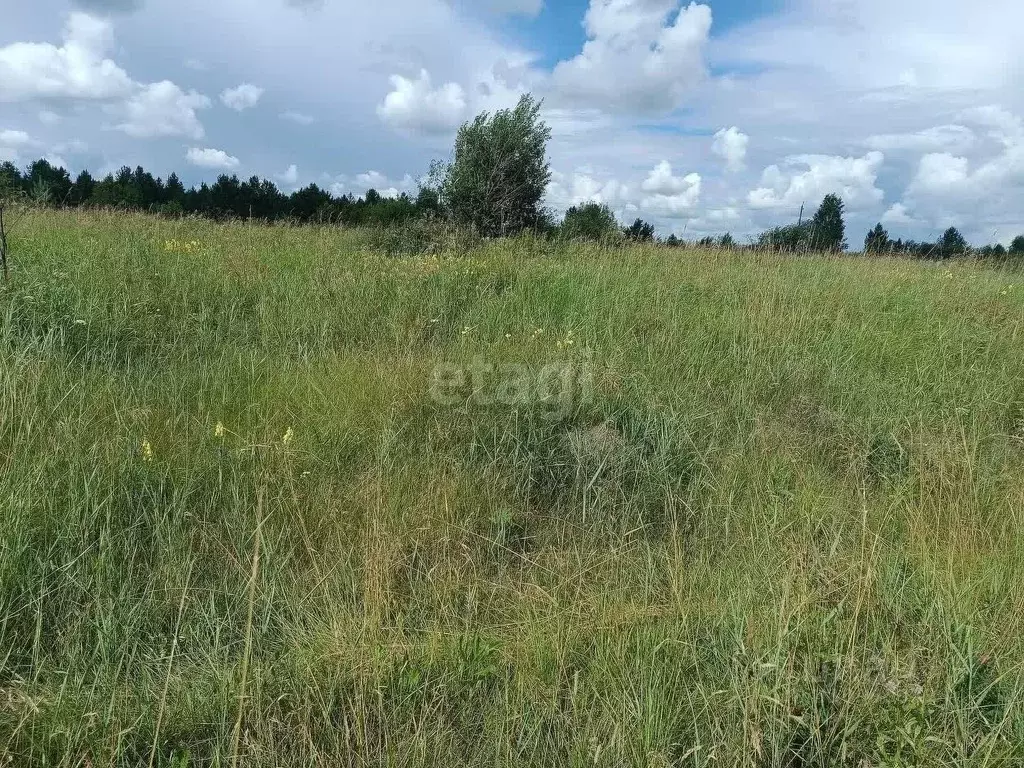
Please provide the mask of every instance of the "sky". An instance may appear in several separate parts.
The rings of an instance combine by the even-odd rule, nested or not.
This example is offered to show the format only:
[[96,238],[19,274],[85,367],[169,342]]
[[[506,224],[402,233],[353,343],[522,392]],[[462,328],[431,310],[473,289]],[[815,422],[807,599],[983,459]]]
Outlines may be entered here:
[[1006,0],[705,0],[259,0],[36,0],[7,8],[0,31],[0,160],[24,164],[43,156],[75,173],[85,168],[100,176],[128,164],[195,183],[226,173],[270,178],[286,191],[315,182],[337,194],[414,192],[434,159],[448,160],[458,126],[478,113],[511,107],[525,91],[540,97],[553,137],[549,150],[553,179],[545,203],[557,211],[590,199],[606,203],[627,223],[638,217],[654,222],[660,233],[694,237],[732,232],[740,241],[813,210],[827,193],[841,194],[847,206],[848,239],[857,248],[869,228],[881,220],[893,237],[931,239],[955,225],[975,244],[1004,242],[1024,232],[1024,79],[1024,2]]

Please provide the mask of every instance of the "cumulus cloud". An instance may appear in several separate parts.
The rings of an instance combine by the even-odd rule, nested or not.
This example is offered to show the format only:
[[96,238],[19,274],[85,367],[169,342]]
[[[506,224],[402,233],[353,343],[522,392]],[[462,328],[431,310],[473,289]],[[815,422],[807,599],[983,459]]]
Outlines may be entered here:
[[745,160],[749,143],[749,137],[734,126],[727,129],[722,129],[715,134],[711,152],[725,161],[727,170],[731,172],[738,172],[743,170],[745,166]]
[[441,134],[454,130],[465,118],[467,106],[466,95],[462,87],[455,83],[447,83],[434,89],[429,74],[424,68],[415,81],[399,75],[393,75],[390,80],[393,89],[378,108],[378,116],[392,128],[410,133]]
[[265,92],[264,89],[248,83],[243,83],[235,88],[227,89],[222,92],[220,98],[222,103],[229,108],[240,112],[255,107]]
[[296,164],[292,164],[283,173],[278,175],[277,179],[287,186],[295,186],[298,182],[298,168]]
[[35,143],[26,132],[18,130],[4,130],[0,132],[0,144],[9,147],[25,147],[33,145]]
[[226,170],[237,168],[240,164],[239,159],[219,149],[207,148],[191,148],[187,151],[186,158],[189,163],[198,167],[208,169]]
[[570,174],[554,171],[546,195],[548,203],[562,212],[572,206],[591,201],[608,205],[613,208],[627,203],[633,197],[630,187],[613,178],[602,180],[590,169],[581,168]]
[[169,80],[144,86],[117,111],[123,112],[123,121],[115,127],[134,138],[146,138],[180,136],[195,139],[203,138],[205,131],[197,116],[196,110],[210,107],[210,99],[193,91],[186,93]]
[[712,14],[709,6],[692,3],[683,9],[679,0],[592,0],[584,21],[588,39],[579,55],[556,66],[552,74],[552,87],[557,100],[611,112],[665,112],[677,108],[685,96],[706,76],[705,49],[712,23]]
[[912,193],[942,193],[961,185],[968,180],[968,160],[963,157],[956,157],[947,153],[930,153],[921,158],[916,176],[911,183],[909,188]]
[[608,205],[619,218],[624,220],[638,213],[667,220],[694,216],[702,191],[702,177],[694,172],[684,176],[676,176],[670,161],[661,161],[643,178],[628,182],[583,166],[570,173],[553,171],[545,202],[556,210],[563,211],[572,206],[588,202],[595,202]]
[[748,204],[755,209],[794,209],[804,204],[815,204],[829,194],[834,193],[842,197],[848,208],[864,208],[881,202],[885,194],[876,185],[878,172],[884,160],[883,153],[873,151],[860,158],[817,155],[796,156],[788,159],[785,165],[787,169],[804,165],[807,170],[788,172],[776,165],[769,166],[762,174],[761,185],[748,194]]
[[931,152],[922,156],[901,200],[886,213],[886,222],[941,229],[951,224],[965,228],[965,234],[988,242],[993,236],[1007,240],[1024,228],[1019,213],[1024,205],[1024,123],[1019,116],[1001,106],[991,105],[964,110],[957,118],[985,130],[989,141],[974,153]]
[[63,43],[60,47],[47,43],[16,42],[0,49],[0,102],[15,102],[36,99],[73,99],[106,100],[125,98],[137,87],[127,73],[106,56],[114,42],[112,24],[77,11],[69,16],[63,32]]
[[959,116],[962,120],[973,123],[988,129],[990,137],[996,139],[1005,146],[1012,147],[1024,143],[1024,122],[1020,117],[999,105],[986,105],[963,110]]
[[779,67],[821,73],[831,89],[897,89],[904,94],[921,91],[927,99],[935,96],[933,89],[994,89],[1019,82],[1022,55],[1015,36],[1024,21],[1024,6],[1014,0],[989,0],[971,5],[969,13],[961,0],[849,0],[789,0],[781,11],[730,33],[723,42],[731,63],[745,63],[771,69]]
[[912,198],[929,198],[950,203],[967,200],[977,200],[995,196],[1004,197],[1010,192],[1020,193],[1024,182],[1024,145],[1016,145],[978,165],[972,170],[970,162],[967,158],[946,153],[931,153],[921,158],[917,171],[907,189],[907,194]]
[[909,225],[915,223],[906,206],[902,203],[896,202],[883,215],[881,220],[883,224],[893,225]]
[[692,173],[682,177],[675,176],[671,164],[667,161],[662,161],[650,173],[641,185],[641,189],[647,194],[640,203],[640,208],[667,218],[676,218],[692,214],[692,209],[700,201],[702,178],[698,173]]
[[0,131],[0,161],[4,162],[9,161],[16,162],[20,160],[20,156],[21,151],[38,145],[25,131],[7,129]]
[[336,196],[347,195],[362,196],[372,188],[384,198],[396,198],[403,194],[411,195],[416,191],[418,186],[417,182],[411,175],[407,174],[401,179],[391,179],[385,174],[375,170],[371,170],[352,176],[343,174],[335,177],[326,176],[325,180],[331,193]]
[[[69,15],[63,34],[63,45],[57,46],[47,43],[14,43],[0,49],[0,102],[63,101],[76,102],[100,101],[109,113],[121,121],[114,127],[133,137],[183,136],[195,139],[201,138],[204,132],[195,111],[209,106],[209,99],[193,91],[186,93],[169,80],[145,85],[135,81],[106,55],[114,46],[113,26],[109,21],[78,12]],[[40,120],[49,126],[59,122],[60,116],[51,110],[42,110]]]

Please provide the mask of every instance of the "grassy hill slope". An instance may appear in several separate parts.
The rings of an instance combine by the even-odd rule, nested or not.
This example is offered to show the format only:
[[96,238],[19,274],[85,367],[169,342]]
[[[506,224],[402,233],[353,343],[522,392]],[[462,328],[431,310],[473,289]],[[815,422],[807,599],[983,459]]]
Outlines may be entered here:
[[27,213],[12,233],[13,282],[0,288],[0,752],[19,765],[545,765],[970,766],[1019,764],[1024,758],[1024,275],[977,266],[855,258],[801,258],[644,248],[604,251],[526,241],[501,242],[459,255],[384,257],[364,233],[158,220],[105,214]]

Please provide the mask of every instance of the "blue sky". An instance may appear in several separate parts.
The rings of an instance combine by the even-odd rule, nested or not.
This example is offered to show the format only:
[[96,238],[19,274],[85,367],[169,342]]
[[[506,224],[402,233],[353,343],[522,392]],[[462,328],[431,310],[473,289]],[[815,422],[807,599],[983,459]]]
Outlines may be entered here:
[[[513,18],[508,25],[510,34],[516,39],[527,40],[540,52],[542,65],[552,67],[560,61],[570,58],[578,53],[587,39],[583,22],[590,0],[559,0],[546,3],[536,16],[528,18]],[[746,24],[757,18],[769,15],[782,5],[775,0],[725,0],[712,4],[715,20],[713,34],[722,34],[733,28]]]
[[967,7],[959,0],[712,0],[697,4],[678,0],[269,0],[38,0],[8,9],[0,35],[0,159],[24,163],[43,155],[70,168],[104,172],[139,163],[164,176],[173,170],[194,183],[224,172],[270,177],[285,189],[315,182],[338,192],[361,194],[371,185],[391,195],[413,190],[433,158],[447,158],[457,126],[480,111],[507,108],[528,90],[541,97],[554,135],[549,154],[555,175],[546,202],[556,210],[593,198],[609,204],[623,220],[647,218],[663,233],[754,235],[771,224],[795,219],[802,204],[812,209],[829,191],[841,194],[847,204],[851,244],[880,219],[896,237],[932,238],[952,224],[975,242],[1007,241],[1024,230],[1024,52],[1017,37],[1024,24],[1024,6],[1015,0],[993,0]]

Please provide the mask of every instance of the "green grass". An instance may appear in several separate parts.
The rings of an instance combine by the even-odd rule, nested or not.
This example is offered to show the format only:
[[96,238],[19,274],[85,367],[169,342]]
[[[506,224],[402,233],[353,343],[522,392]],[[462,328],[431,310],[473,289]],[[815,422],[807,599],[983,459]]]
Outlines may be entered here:
[[[602,251],[515,240],[436,258],[378,256],[372,235],[328,229],[221,225],[102,214],[25,213],[12,234],[12,282],[0,289],[0,756],[12,765],[107,766],[571,765],[576,766],[1017,766],[1024,754],[1024,275],[974,265],[643,249]],[[469,396],[447,405],[430,396],[435,368],[476,361],[500,365],[574,364],[592,380],[558,408],[534,396],[504,405]]]

